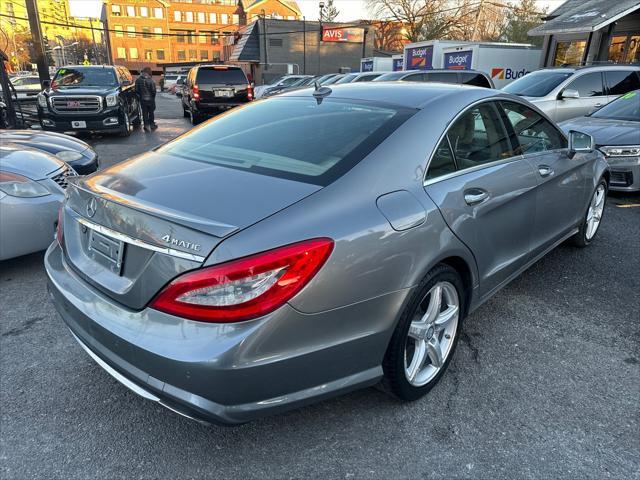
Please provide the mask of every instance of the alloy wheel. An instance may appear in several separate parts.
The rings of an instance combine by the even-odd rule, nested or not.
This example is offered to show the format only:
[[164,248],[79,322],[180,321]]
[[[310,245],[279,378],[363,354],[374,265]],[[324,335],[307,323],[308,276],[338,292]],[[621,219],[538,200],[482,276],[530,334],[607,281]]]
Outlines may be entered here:
[[438,373],[445,363],[454,345],[460,313],[460,303],[457,291],[453,284],[445,281],[439,282],[430,289],[422,300],[410,325],[405,346],[404,359],[405,375],[409,383],[414,386],[419,387],[429,383]]
[[586,221],[587,222],[587,226],[585,234],[587,240],[591,240],[595,235],[598,229],[602,216],[604,208],[606,192],[604,184],[600,183],[595,191],[588,209]]

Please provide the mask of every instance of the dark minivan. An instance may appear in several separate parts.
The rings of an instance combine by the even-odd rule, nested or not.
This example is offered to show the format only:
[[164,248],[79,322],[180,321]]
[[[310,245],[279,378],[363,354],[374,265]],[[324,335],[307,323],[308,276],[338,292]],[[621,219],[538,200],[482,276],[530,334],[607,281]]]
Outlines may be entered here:
[[116,132],[123,136],[128,136],[133,126],[139,126],[142,119],[140,103],[136,94],[131,74],[127,68],[119,66],[78,65],[62,67],[58,69],[49,87],[38,95],[38,111],[40,123],[44,130],[61,132],[76,131],[107,131]]
[[188,74],[182,92],[182,104],[185,117],[190,117],[192,124],[197,124],[206,117],[214,115],[224,110],[241,105],[253,100],[253,87],[244,72],[240,67],[224,65],[200,65],[192,68]]

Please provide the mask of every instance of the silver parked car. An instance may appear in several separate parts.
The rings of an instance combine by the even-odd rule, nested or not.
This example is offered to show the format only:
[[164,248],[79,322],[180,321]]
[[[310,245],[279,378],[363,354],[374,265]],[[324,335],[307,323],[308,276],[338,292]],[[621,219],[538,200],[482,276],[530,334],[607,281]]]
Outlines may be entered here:
[[582,247],[594,240],[603,212],[609,173],[603,155],[593,149],[591,136],[572,131],[568,138],[540,112],[519,98],[490,89],[441,84],[371,83],[301,90],[256,102],[224,114],[153,151],[73,183],[63,210],[60,239],[49,247],[45,260],[53,303],[75,337],[92,358],[127,387],[182,414],[199,420],[238,423],[381,382],[389,392],[403,400],[416,400],[432,388],[450,363],[464,318],[551,249],[569,238]]
[[640,88],[640,66],[612,65],[606,66],[597,66],[554,68],[540,70],[528,74],[503,87],[503,91],[523,97],[535,105],[556,122],[586,115],[601,107],[621,95]]
[[17,144],[3,142],[0,146],[0,261],[43,250],[51,244],[58,218],[58,213],[63,200],[68,178],[77,174],[63,162],[52,155]]
[[610,189],[620,191],[640,191],[640,89],[621,96],[612,102],[590,115],[567,121],[559,124],[565,131],[578,130],[591,134],[594,138],[598,149],[603,152],[610,166],[611,172]]

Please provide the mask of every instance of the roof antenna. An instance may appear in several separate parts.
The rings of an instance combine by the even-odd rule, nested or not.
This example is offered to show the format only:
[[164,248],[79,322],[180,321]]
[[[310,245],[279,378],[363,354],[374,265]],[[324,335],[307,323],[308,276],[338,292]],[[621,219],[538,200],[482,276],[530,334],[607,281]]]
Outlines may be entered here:
[[323,98],[327,96],[332,93],[332,91],[329,87],[323,86],[320,85],[318,81],[314,81],[314,85],[315,91],[314,89],[313,96],[315,97],[319,104],[322,102]]

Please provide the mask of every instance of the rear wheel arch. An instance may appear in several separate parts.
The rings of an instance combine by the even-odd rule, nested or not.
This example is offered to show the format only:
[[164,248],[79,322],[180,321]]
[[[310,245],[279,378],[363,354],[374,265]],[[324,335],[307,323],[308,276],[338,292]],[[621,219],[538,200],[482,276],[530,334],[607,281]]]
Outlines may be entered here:
[[461,279],[464,287],[464,296],[465,300],[463,318],[469,311],[470,303],[474,284],[473,275],[470,267],[466,260],[459,256],[450,256],[439,261],[438,263],[447,265],[453,268],[457,272]]

